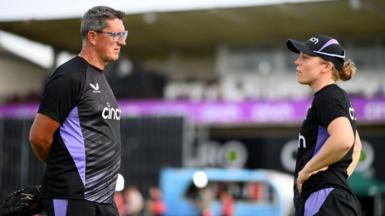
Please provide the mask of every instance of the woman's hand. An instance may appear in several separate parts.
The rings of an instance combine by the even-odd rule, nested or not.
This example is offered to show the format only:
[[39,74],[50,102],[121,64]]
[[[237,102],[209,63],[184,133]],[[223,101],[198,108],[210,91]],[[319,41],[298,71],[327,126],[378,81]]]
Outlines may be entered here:
[[302,187],[303,183],[313,175],[317,174],[319,172],[324,171],[328,169],[328,167],[325,167],[313,172],[308,172],[305,165],[305,167],[298,173],[297,182],[297,188],[299,193],[302,193]]

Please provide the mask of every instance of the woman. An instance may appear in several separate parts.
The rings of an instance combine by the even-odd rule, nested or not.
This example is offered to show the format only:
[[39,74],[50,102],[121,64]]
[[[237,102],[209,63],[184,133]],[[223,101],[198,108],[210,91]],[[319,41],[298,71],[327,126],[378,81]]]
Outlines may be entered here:
[[287,44],[288,49],[300,55],[295,61],[297,80],[300,84],[308,85],[312,90],[314,97],[310,108],[300,130],[295,173],[294,200],[297,215],[336,215],[340,216],[347,215],[361,215],[361,210],[359,202],[352,192],[348,184],[348,178],[352,173],[357,165],[361,149],[361,142],[356,127],[356,120],[353,107],[346,92],[334,83],[339,80],[345,81],[350,79],[356,70],[354,63],[350,59],[345,61],[345,52],[336,39],[323,35],[318,35],[304,42],[288,39]]

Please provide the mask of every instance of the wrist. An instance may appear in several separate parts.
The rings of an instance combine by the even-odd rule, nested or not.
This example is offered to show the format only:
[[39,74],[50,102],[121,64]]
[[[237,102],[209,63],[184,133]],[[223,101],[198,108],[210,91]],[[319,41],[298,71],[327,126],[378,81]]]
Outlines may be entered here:
[[310,169],[309,168],[308,164],[307,164],[303,167],[302,171],[304,174],[309,175],[312,173]]

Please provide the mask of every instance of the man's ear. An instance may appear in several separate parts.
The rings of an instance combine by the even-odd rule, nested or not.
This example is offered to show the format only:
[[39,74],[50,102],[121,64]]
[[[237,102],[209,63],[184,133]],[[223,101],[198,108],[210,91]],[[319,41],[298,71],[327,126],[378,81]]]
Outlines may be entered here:
[[97,33],[93,31],[88,31],[87,36],[87,38],[90,44],[91,43],[93,45],[97,44],[96,43],[96,39]]

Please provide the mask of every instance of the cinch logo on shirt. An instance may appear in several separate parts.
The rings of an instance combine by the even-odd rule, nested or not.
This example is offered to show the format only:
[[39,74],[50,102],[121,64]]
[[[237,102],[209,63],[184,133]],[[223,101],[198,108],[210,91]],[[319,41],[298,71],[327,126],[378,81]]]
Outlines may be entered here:
[[110,103],[106,102],[107,106],[106,108],[105,106],[102,112],[102,115],[103,119],[118,120],[120,120],[121,114],[121,110],[118,108],[111,107]]

